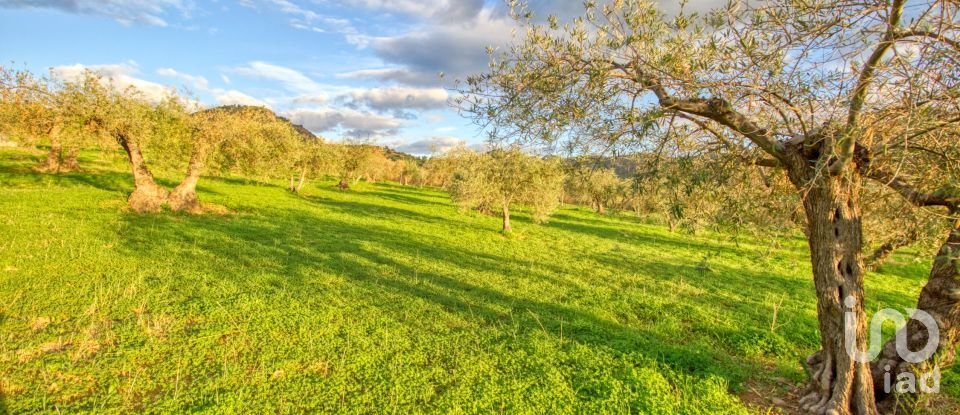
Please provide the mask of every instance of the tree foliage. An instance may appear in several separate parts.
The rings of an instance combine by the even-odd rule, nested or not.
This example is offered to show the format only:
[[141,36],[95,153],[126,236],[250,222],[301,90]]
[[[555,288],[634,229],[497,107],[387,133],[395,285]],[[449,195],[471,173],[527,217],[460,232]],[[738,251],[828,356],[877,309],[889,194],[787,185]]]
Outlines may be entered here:
[[449,190],[454,201],[463,209],[476,209],[488,213],[497,212],[502,215],[504,232],[512,231],[510,220],[511,208],[520,205],[528,207],[535,222],[543,223],[559,205],[562,194],[563,175],[560,160],[554,158],[542,159],[529,155],[517,148],[495,150],[485,153],[464,152],[457,154],[457,167]]

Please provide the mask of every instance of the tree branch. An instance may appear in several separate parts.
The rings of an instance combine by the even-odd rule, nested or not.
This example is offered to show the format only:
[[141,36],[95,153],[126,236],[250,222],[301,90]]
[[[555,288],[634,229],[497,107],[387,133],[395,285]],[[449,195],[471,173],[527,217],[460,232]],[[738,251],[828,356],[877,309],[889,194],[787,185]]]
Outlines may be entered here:
[[861,112],[865,103],[868,89],[873,80],[877,67],[885,53],[892,47],[896,40],[899,32],[898,28],[906,0],[894,0],[891,5],[889,19],[887,25],[887,30],[883,37],[872,53],[864,63],[849,106],[847,123],[840,141],[840,146],[837,160],[830,165],[830,172],[837,175],[853,156],[855,146],[857,141],[853,136]]
[[926,193],[918,191],[915,187],[907,182],[902,178],[895,174],[882,169],[869,169],[864,176],[885,185],[898,193],[908,201],[918,207],[941,206],[954,210],[960,207],[960,197],[954,196],[943,190]]
[[782,144],[773,139],[769,130],[761,126],[746,116],[734,110],[728,102],[720,98],[706,99],[693,99],[681,100],[670,96],[660,87],[652,87],[661,104],[666,111],[677,111],[710,119],[743,135],[766,152],[778,159],[784,154]]

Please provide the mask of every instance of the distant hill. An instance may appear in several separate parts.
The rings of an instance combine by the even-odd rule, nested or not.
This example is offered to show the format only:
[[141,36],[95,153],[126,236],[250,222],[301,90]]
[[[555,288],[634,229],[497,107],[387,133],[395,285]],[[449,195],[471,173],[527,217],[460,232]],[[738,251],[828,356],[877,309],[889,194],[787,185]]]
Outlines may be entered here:
[[[276,119],[287,123],[293,127],[305,140],[322,140],[322,138],[316,135],[306,128],[301,125],[292,123],[289,119],[278,115],[268,108],[257,106],[235,105],[226,105],[203,110],[200,112],[214,112],[218,111],[233,112],[238,112],[242,110],[260,112]],[[364,144],[344,144],[347,145],[362,145],[380,148],[388,159],[395,161],[404,160],[409,160],[418,162],[422,162],[424,158],[418,157],[405,153],[397,151],[389,147]]]
[[304,140],[322,140],[322,138],[314,134],[309,130],[301,125],[292,123],[289,119],[278,115],[270,109],[259,106],[237,105],[227,105],[207,109],[200,111],[201,113],[208,112],[237,112],[244,111],[259,112],[275,119],[286,123],[290,125],[299,133]]

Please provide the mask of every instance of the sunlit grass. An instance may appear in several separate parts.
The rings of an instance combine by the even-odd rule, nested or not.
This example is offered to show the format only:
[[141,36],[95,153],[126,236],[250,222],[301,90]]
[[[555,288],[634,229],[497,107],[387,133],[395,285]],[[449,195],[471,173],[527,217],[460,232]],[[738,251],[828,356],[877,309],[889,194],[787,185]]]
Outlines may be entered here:
[[[799,361],[818,345],[813,289],[803,239],[785,240],[780,249],[723,234],[682,235],[623,216],[597,216],[586,209],[564,208],[547,225],[537,226],[521,213],[514,220],[515,235],[501,236],[499,218],[458,212],[443,192],[386,184],[361,184],[348,193],[335,190],[332,181],[316,181],[299,197],[277,186],[234,179],[205,179],[200,186],[201,200],[228,208],[228,215],[136,215],[123,208],[130,181],[126,171],[89,158],[86,173],[55,176],[32,173],[37,154],[4,149],[0,154],[0,412],[184,412],[250,413],[319,411],[363,413],[747,413],[740,397],[748,381],[766,385],[804,380]],[[868,277],[869,309],[911,306],[923,282],[928,262],[901,255],[896,264]]]

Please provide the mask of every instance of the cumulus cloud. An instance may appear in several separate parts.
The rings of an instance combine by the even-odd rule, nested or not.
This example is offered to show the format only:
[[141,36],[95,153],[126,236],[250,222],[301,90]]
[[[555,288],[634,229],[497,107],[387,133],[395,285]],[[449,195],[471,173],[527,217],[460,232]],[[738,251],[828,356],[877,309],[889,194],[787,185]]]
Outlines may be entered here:
[[191,75],[179,72],[171,68],[161,68],[156,71],[158,75],[177,79],[184,83],[186,86],[194,88],[198,90],[209,90],[209,81],[204,77]]
[[330,96],[337,96],[348,92],[350,88],[343,85],[332,85],[318,83],[298,70],[261,61],[253,61],[246,65],[234,68],[228,71],[234,74],[252,78],[278,82],[287,91],[294,95],[293,103],[325,103]]
[[424,19],[433,19],[445,21],[454,20],[458,21],[471,19],[481,12],[484,6],[484,0],[353,0],[348,3],[354,5],[358,4],[370,9],[398,12]]
[[440,72],[430,73],[426,71],[414,71],[410,69],[402,67],[395,67],[391,68],[365,69],[336,74],[338,78],[364,80],[368,79],[389,82],[394,82],[409,85],[434,85],[441,81]]
[[277,81],[283,84],[288,90],[303,93],[315,93],[324,89],[323,86],[314,81],[299,71],[289,68],[260,61],[255,61],[243,66],[235,68],[231,71],[238,75],[256,78]]
[[328,100],[327,96],[323,94],[317,95],[302,95],[294,98],[293,101],[294,104],[325,104]]
[[176,94],[176,90],[171,87],[148,81],[135,77],[139,70],[136,62],[129,62],[120,64],[86,65],[79,64],[58,66],[51,68],[51,75],[66,81],[76,81],[82,78],[85,72],[89,70],[102,77],[104,83],[108,84],[119,90],[124,90],[132,87],[141,93],[146,100],[153,102],[157,102]]
[[241,105],[271,107],[267,102],[253,97],[237,90],[227,90],[220,88],[215,88],[211,87],[208,80],[204,77],[183,73],[171,68],[160,68],[155,72],[161,76],[174,78],[199,91],[210,93],[214,98],[218,105]]
[[325,107],[321,108],[299,108],[288,111],[283,115],[295,124],[299,124],[314,132],[326,132],[338,130],[342,131],[344,136],[355,138],[377,138],[387,135],[394,135],[403,124],[401,120],[391,117],[348,108],[336,108]]
[[181,0],[0,0],[0,8],[11,8],[53,9],[68,13],[105,16],[125,25],[142,24],[162,27],[169,25],[163,16],[173,9],[185,14],[189,11],[189,5]]
[[415,155],[421,155],[442,154],[455,148],[467,144],[464,140],[454,137],[431,137],[429,138],[395,145],[396,150],[402,152]]
[[447,24],[390,37],[374,38],[371,42],[371,48],[378,57],[391,66],[384,68],[376,68],[341,74],[347,78],[364,78],[394,81],[409,85],[420,86],[436,86],[444,84],[440,74],[446,79],[460,79],[486,69],[488,64],[487,47],[508,44],[512,38],[514,23],[509,19],[493,17],[488,10],[480,13],[474,20],[453,24]]
[[352,91],[348,97],[355,103],[360,103],[372,109],[381,111],[396,110],[426,110],[442,108],[446,106],[449,95],[446,90],[439,88],[425,88],[392,87],[388,88],[378,88]]
[[214,94],[215,99],[219,105],[235,105],[258,106],[269,108],[271,107],[265,102],[248,95],[236,90],[217,90]]
[[[370,79],[416,86],[439,86],[455,79],[463,79],[470,75],[483,72],[488,69],[489,58],[486,52],[487,47],[502,48],[513,42],[517,25],[508,15],[508,10],[503,6],[476,9],[476,5],[465,6],[474,12],[463,14],[469,18],[437,20],[438,24],[428,25],[417,30],[393,36],[370,38],[370,48],[386,65],[380,68],[369,68],[340,74],[340,78],[357,79]],[[532,0],[529,7],[539,19],[544,19],[553,13],[563,20],[570,20],[584,13],[583,0]],[[688,12],[702,12],[721,6],[725,0],[693,0],[685,7]],[[365,0],[365,5],[414,11],[415,6],[402,6],[408,3],[404,0]],[[679,3],[673,0],[663,0],[658,3],[665,13],[674,15],[679,9]],[[424,8],[441,6],[448,3],[442,0],[415,2]],[[427,10],[420,14],[430,15]]]

